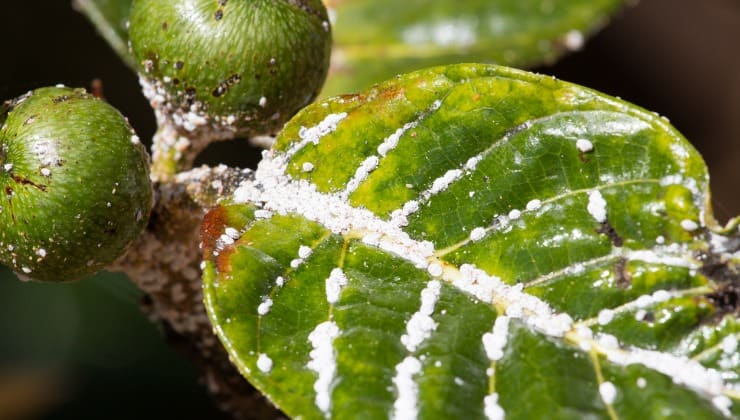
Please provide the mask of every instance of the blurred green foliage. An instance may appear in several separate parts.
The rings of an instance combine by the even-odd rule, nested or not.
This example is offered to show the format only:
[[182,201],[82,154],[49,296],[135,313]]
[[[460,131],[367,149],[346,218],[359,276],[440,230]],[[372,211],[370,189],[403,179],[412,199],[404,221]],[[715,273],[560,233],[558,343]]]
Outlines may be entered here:
[[9,270],[0,267],[0,419],[80,419],[95,418],[118,419],[143,418],[217,418],[217,413],[203,386],[199,385],[195,367],[166,343],[156,325],[147,320],[139,308],[141,294],[124,275],[103,273],[76,283],[52,284],[18,281]]

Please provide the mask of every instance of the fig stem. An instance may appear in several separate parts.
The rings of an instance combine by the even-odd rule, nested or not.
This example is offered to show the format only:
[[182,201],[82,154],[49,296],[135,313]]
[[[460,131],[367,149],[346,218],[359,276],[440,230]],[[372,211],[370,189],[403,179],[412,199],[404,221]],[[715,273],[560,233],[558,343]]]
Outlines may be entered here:
[[164,182],[172,180],[178,174],[192,169],[195,158],[209,143],[213,139],[206,132],[184,133],[168,120],[160,118],[158,122],[158,128],[153,138],[151,174],[152,180],[156,182]]
[[[203,214],[217,203],[220,198],[229,196],[245,180],[253,176],[252,171],[235,169],[221,165],[215,168],[204,166],[171,176],[168,181],[155,182],[155,203],[148,228],[108,270],[123,272],[147,294],[141,308],[151,319],[162,324],[169,340],[183,350],[201,368],[205,382],[219,407],[237,418],[255,419],[280,417],[280,413],[249,385],[229,361],[227,354],[213,332],[203,305],[200,265],[201,257],[199,231]],[[174,160],[162,160],[161,164],[178,165]]]

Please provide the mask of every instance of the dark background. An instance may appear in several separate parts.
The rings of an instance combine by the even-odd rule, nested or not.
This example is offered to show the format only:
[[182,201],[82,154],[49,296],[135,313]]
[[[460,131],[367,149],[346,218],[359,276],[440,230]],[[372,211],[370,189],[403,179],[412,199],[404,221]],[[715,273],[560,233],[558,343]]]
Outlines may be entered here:
[[[136,309],[141,294],[121,275],[102,274],[75,284],[55,284],[19,283],[9,271],[0,269],[0,419],[171,418],[214,418],[215,412],[189,361],[167,346],[160,331]],[[557,64],[536,69],[622,98],[664,115],[701,151],[710,169],[715,211],[721,221],[740,213],[740,199],[736,186],[740,177],[740,50],[740,0],[645,0],[621,13],[581,51],[559,60]],[[70,0],[36,1],[4,1],[0,13],[0,100],[12,98],[37,87],[62,83],[71,86],[89,86],[93,78],[102,80],[106,99],[126,115],[144,140],[154,132],[154,117],[140,92],[136,76],[124,66],[86,20],[69,6]],[[255,167],[259,153],[241,143],[221,143],[209,149],[199,161]]]

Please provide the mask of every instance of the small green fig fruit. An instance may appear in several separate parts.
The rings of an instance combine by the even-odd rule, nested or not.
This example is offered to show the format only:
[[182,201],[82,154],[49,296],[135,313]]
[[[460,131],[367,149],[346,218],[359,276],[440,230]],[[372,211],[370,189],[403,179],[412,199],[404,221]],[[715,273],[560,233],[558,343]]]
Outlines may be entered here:
[[15,100],[4,103],[0,109],[0,263],[10,266],[23,278],[51,281],[64,281],[77,279],[100,270],[122,254],[126,246],[141,233],[147,222],[152,200],[147,153],[124,117],[111,106],[80,89],[54,87],[35,90]]
[[158,112],[189,132],[200,129],[220,133],[223,137],[272,134],[299,110],[314,100],[322,86],[328,71],[331,47],[331,36],[326,9],[320,0],[134,0],[129,21],[130,45],[139,69],[144,92]]

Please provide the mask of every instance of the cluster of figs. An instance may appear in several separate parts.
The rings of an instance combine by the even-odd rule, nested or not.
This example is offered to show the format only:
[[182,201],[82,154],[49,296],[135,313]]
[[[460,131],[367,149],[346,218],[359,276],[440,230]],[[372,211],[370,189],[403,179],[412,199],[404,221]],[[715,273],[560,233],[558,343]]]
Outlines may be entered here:
[[[59,86],[36,89],[0,105],[0,261],[24,278],[47,281],[71,281],[99,271],[121,256],[147,225],[153,199],[149,154],[124,116],[106,102],[82,89]],[[320,0],[133,0],[129,24],[130,52],[135,59],[144,91],[154,107],[160,124],[171,124],[187,136],[251,136],[275,133],[292,115],[315,99],[327,75],[331,46],[331,32],[326,10]]]

